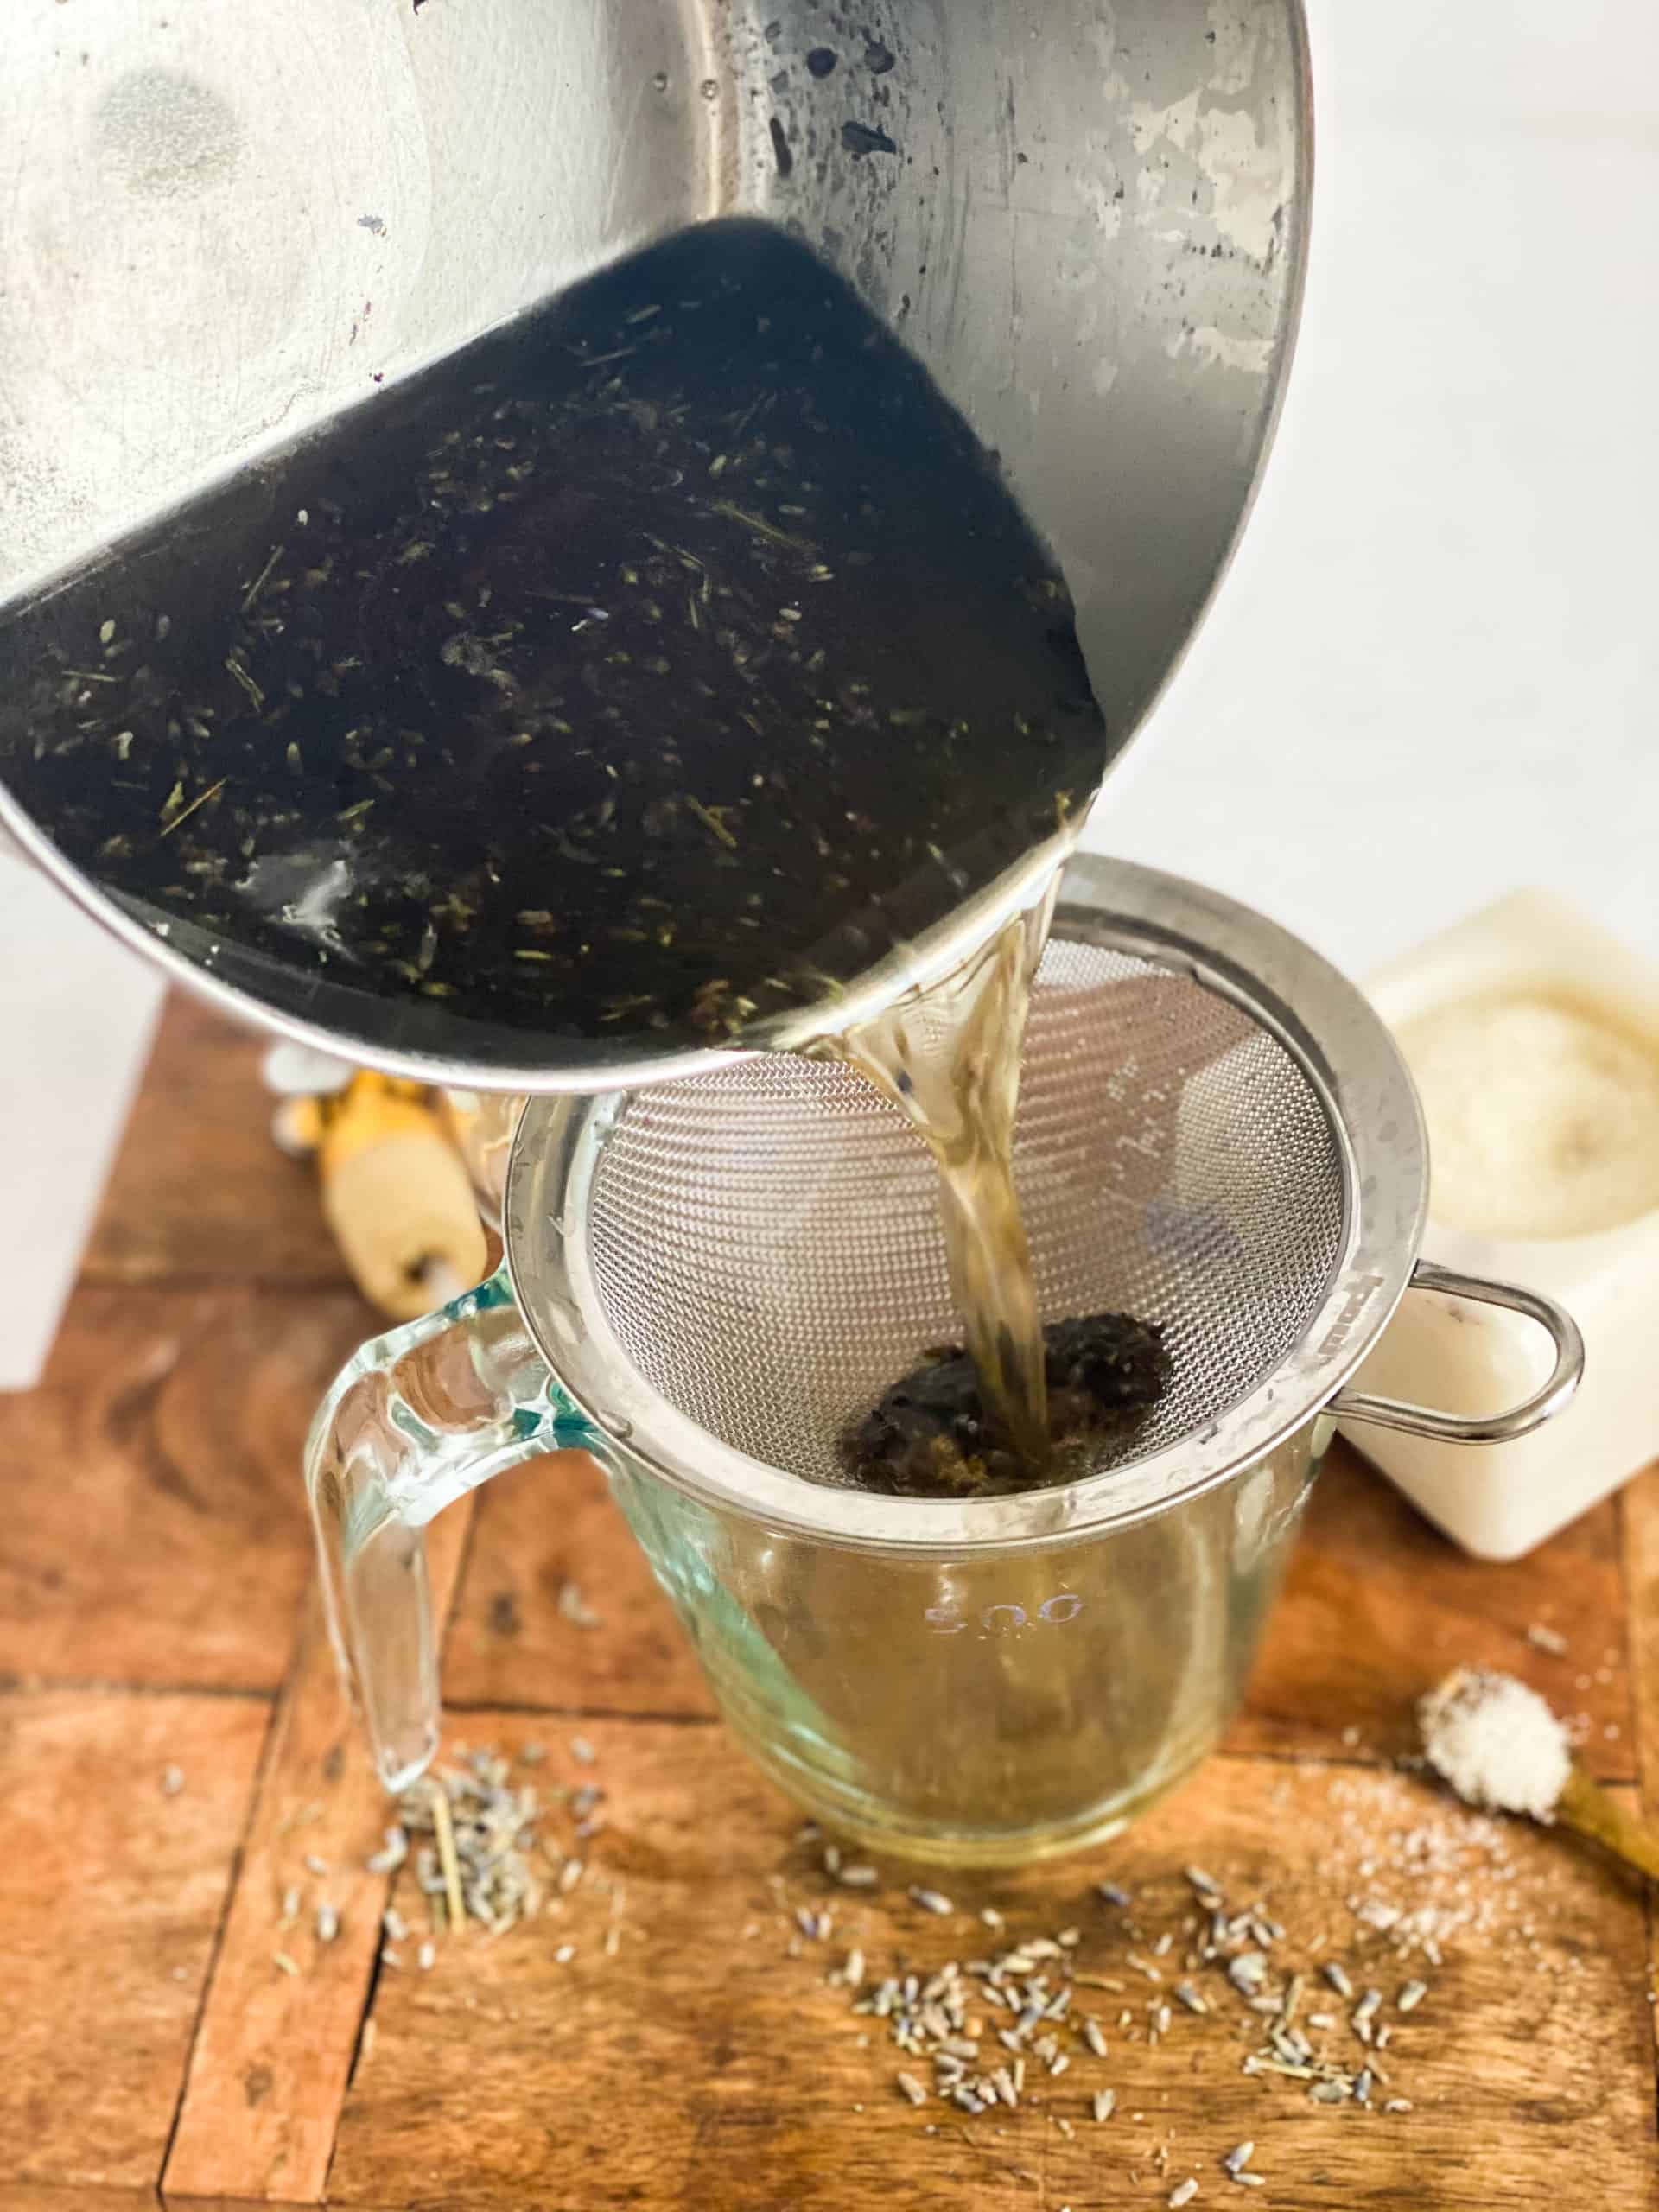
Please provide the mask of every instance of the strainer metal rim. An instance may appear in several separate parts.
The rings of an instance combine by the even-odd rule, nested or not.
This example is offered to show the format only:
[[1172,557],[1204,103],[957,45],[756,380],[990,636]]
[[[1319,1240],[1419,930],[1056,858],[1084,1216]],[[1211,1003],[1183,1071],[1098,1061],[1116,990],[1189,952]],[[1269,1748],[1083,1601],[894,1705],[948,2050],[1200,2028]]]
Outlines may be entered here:
[[1295,1350],[1209,1426],[1122,1466],[1067,1485],[1014,1497],[950,1501],[897,1498],[812,1483],[749,1456],[712,1435],[666,1400],[633,1364],[607,1322],[596,1281],[588,1232],[588,1196],[607,1135],[630,1106],[630,1092],[588,1100],[544,1096],[528,1102],[511,1147],[504,1211],[507,1263],[525,1322],[567,1392],[614,1449],[709,1506],[801,1536],[861,1548],[936,1556],[1077,1540],[1160,1510],[1241,1473],[1316,1417],[1363,1360],[1406,1290],[1427,1222],[1427,1140],[1414,1087],[1389,1030],[1355,985],[1297,938],[1238,901],[1163,872],[1092,855],[1073,857],[1063,876],[1054,931],[1146,958],[1220,993],[1271,1033],[1320,1097],[1341,1159],[1345,1219],[1332,1275]]

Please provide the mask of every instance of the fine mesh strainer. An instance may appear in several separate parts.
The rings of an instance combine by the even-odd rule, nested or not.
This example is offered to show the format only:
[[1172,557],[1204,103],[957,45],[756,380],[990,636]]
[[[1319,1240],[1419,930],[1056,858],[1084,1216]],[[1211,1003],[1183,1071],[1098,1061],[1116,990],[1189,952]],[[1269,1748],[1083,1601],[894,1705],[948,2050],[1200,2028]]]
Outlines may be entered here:
[[[938,1229],[938,1173],[910,1123],[844,1065],[774,1056],[752,1059],[707,1079],[642,1092],[613,1123],[595,1159],[587,1207],[594,1290],[624,1357],[658,1394],[728,1446],[816,1483],[842,1480],[836,1439],[925,1348],[960,1338]],[[1239,1007],[1140,957],[1083,938],[1051,942],[1038,980],[1023,1076],[1016,1169],[1046,1319],[1120,1309],[1162,1323],[1173,1363],[1174,1384],[1131,1448],[1137,1454],[1179,1441],[1243,1399],[1292,1351],[1328,1287],[1343,1245],[1346,1195],[1340,1145],[1318,1092],[1291,1053]],[[1095,1472],[1119,1463],[1107,1443]]]
[[[1410,1080],[1383,1027],[1345,980],[1262,918],[1192,887],[1123,864],[1083,857],[1071,863],[1033,1001],[1016,1133],[1016,1171],[1045,1319],[1118,1309],[1163,1325],[1173,1363],[1173,1383],[1147,1425],[1121,1446],[1104,1440],[1092,1474],[1135,1477],[1081,1497],[1077,1485],[1020,1498],[920,1507],[962,1535],[1039,1533],[1201,1481],[1262,1449],[1325,1405],[1363,1356],[1409,1282],[1427,1203],[1426,1138]],[[701,1077],[594,1103],[531,1103],[508,1183],[509,1255],[523,1306],[578,1402],[667,1473],[694,1460],[697,1477],[784,1515],[881,1541],[904,1512],[845,1489],[837,1438],[928,1347],[961,1338],[939,1236],[936,1173],[911,1124],[856,1074],[836,1062],[759,1054]],[[1425,1409],[1372,1407],[1372,1416],[1452,1433],[1446,1418]],[[1552,1333],[1559,1324],[1544,1303],[1516,1294]],[[1504,1418],[1504,1434],[1543,1415],[1531,1406]],[[836,1502],[803,1492],[802,1483],[837,1489]]]
[[[858,1076],[831,1062],[758,1054],[693,1079],[597,1102],[531,1101],[507,1171],[505,1274],[444,1313],[369,1346],[340,1380],[313,1434],[309,1477],[342,1652],[363,1695],[382,1773],[395,1784],[419,1771],[435,1744],[437,1693],[420,1567],[419,1528],[457,1492],[557,1443],[591,1450],[696,1643],[718,1700],[746,1745],[800,1798],[844,1828],[899,1850],[969,1861],[1026,1857],[1105,1833],[1205,1751],[1232,1709],[1341,1388],[1410,1282],[1426,1207],[1422,1120],[1399,1054],[1362,997],[1306,949],[1248,910],[1149,871],[1084,858],[1068,868],[1027,1033],[1015,1160],[1045,1319],[1120,1309],[1163,1325],[1174,1380],[1147,1427],[1066,1485],[1009,1497],[926,1501],[867,1494],[844,1478],[837,1438],[926,1347],[959,1337],[941,1248],[934,1169],[909,1123]],[[1473,1441],[1534,1427],[1571,1395],[1582,1354],[1570,1319],[1529,1294],[1418,1268],[1418,1287],[1516,1306],[1554,1339],[1554,1369],[1522,1406],[1478,1421],[1341,1393],[1342,1412]]]

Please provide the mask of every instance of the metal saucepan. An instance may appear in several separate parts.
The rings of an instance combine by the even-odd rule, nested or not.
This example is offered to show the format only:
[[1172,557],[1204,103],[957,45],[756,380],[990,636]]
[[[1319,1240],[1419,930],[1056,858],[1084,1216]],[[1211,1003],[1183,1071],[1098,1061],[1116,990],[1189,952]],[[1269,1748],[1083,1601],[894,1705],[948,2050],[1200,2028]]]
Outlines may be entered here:
[[[110,685],[165,655],[153,607],[139,637],[124,615],[134,565],[124,552],[149,531],[188,601],[168,608],[175,645],[213,581],[189,569],[191,531],[166,519],[194,499],[250,501],[245,564],[218,578],[249,620],[280,625],[314,521],[255,512],[291,480],[280,457],[351,409],[396,410],[411,378],[512,321],[569,297],[635,251],[718,219],[758,219],[811,250],[936,381],[1057,562],[1100,714],[1074,822],[1106,761],[1141,721],[1189,640],[1243,524],[1270,435],[1289,355],[1302,278],[1311,139],[1300,0],[877,0],[845,29],[803,0],[471,0],[388,9],[379,0],[200,1],[168,18],[79,0],[73,23],[29,10],[0,91],[0,821],[94,913],[176,974],[293,1038],[468,1089],[594,1090],[694,1071],[742,1041],[788,1046],[944,969],[994,911],[1030,894],[1068,840],[1053,828],[1052,761],[993,715],[959,765],[962,790],[999,793],[961,864],[915,870],[875,931],[834,909],[836,869],[895,826],[873,802],[806,779],[817,839],[791,871],[734,855],[719,809],[685,825],[719,893],[756,898],[757,976],[696,976],[696,931],[677,953],[696,1015],[705,985],[735,1012],[701,1023],[685,1006],[562,1035],[559,995],[480,1006],[402,964],[358,960],[348,930],[356,880],[336,855],[283,841],[286,809],[265,797],[213,848],[238,778],[212,765],[244,695],[265,693],[236,651],[215,662],[219,704],[152,683],[155,725],[113,728]],[[380,806],[400,868],[463,924],[461,808]],[[362,817],[332,726],[314,701],[278,702],[277,753],[313,808],[340,781],[339,813],[359,837]],[[118,795],[148,790],[156,866],[176,858],[175,881],[140,895]],[[532,908],[587,912],[594,870],[552,868]],[[48,652],[60,678],[48,745],[31,710]],[[833,939],[832,1009],[800,976]],[[789,989],[775,1001],[758,971],[795,960]],[[469,638],[442,642],[465,673],[485,649]]]

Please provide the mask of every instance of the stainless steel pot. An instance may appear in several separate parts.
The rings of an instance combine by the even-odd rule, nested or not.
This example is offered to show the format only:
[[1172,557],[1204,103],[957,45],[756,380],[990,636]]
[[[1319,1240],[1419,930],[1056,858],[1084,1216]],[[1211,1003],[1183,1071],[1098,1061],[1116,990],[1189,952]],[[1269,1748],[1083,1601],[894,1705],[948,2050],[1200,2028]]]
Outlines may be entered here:
[[[0,91],[0,287],[11,308],[0,336],[1,587],[14,607],[205,486],[646,242],[720,214],[748,213],[790,228],[850,279],[995,452],[1072,585],[1085,657],[1114,743],[1140,724],[1195,628],[1249,505],[1284,379],[1301,284],[1310,161],[1308,85],[1299,0],[874,0],[851,22],[804,0],[428,0],[404,10],[373,0],[198,1],[161,16],[108,0],[27,9]],[[595,1088],[693,1069],[713,1057],[626,1033],[563,1054],[486,1035],[429,1002],[414,1025],[404,1000],[321,979],[308,938],[280,961],[182,930],[163,938],[67,861],[14,798],[0,811],[17,837],[103,920],[177,973],[292,1036],[468,1089]],[[871,983],[860,1005],[950,963],[969,926],[941,889],[937,922]],[[1030,868],[986,888],[991,905],[1029,895]]]

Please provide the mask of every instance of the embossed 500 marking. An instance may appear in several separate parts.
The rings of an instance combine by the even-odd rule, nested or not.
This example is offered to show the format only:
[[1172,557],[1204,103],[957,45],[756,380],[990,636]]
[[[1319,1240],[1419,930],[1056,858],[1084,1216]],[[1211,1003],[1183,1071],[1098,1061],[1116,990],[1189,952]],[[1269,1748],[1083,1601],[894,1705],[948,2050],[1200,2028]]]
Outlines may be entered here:
[[[1075,1592],[1059,1592],[1047,1599],[1033,1612],[1015,1602],[996,1602],[982,1609],[976,1618],[980,1632],[993,1635],[1040,1624],[1058,1624],[1071,1620],[1083,1610],[1084,1600]],[[976,1624],[973,1618],[952,1604],[929,1608],[924,1618],[938,1634],[962,1633]]]

